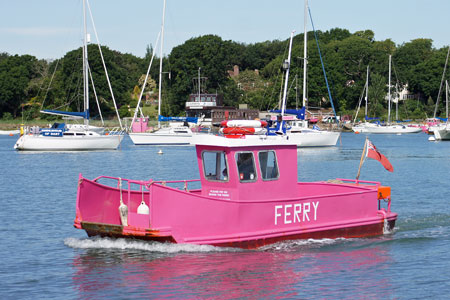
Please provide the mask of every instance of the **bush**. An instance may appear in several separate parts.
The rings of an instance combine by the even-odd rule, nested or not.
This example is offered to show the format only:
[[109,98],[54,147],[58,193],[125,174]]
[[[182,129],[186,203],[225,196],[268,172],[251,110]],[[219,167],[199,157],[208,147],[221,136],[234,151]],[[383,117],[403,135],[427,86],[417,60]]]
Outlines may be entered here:
[[11,113],[9,112],[5,112],[3,115],[3,120],[8,120],[6,121],[13,120],[13,117]]

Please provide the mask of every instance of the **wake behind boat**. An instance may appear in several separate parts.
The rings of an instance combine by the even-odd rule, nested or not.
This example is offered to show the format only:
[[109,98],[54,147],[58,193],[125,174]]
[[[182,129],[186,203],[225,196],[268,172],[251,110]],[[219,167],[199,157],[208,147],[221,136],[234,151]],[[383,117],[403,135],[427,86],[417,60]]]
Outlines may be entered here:
[[[242,135],[235,138],[228,136],[196,135],[192,138],[195,144],[200,180],[187,179],[176,181],[135,180],[104,176],[90,180],[79,175],[74,226],[85,231],[90,236],[128,238],[177,243],[202,244],[248,248],[255,248],[278,241],[314,238],[354,238],[381,235],[394,227],[397,215],[391,211],[390,189],[377,182],[342,179],[314,182],[297,182],[297,146],[284,136]],[[200,182],[201,189],[188,189],[191,182]],[[176,188],[173,184],[184,186]]]

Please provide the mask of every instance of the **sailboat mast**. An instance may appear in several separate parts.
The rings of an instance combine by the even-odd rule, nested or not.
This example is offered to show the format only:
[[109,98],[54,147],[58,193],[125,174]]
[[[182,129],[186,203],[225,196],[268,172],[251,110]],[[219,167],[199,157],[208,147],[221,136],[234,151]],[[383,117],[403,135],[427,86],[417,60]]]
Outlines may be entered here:
[[368,92],[369,76],[369,64],[367,67],[366,84],[366,88],[365,105],[365,117],[369,116],[368,115]]
[[291,56],[292,44],[293,38],[295,31],[292,31],[291,33],[289,46],[288,57],[286,64],[286,75],[284,87],[283,98],[281,113],[282,116],[284,116],[284,114],[286,107],[287,90],[289,77],[290,64],[291,60]]
[[87,40],[87,31],[86,8],[86,2],[87,1],[83,0],[83,18],[84,28],[83,51],[83,75],[84,91],[83,95],[84,105],[84,111],[85,115],[84,122],[86,129],[89,124],[89,104],[88,97],[89,93],[88,72],[88,63]]
[[306,94],[306,90],[307,82],[306,84],[307,78],[307,62],[308,64],[307,57],[307,24],[308,4],[308,0],[305,0],[304,15],[304,58],[303,87],[303,107],[306,107],[307,98]]
[[448,86],[448,82],[446,79],[446,113],[447,123],[448,121],[449,116],[448,105],[448,92],[449,94],[448,90],[449,84]]
[[201,91],[201,80],[200,75],[201,67],[199,67],[198,70],[198,101],[201,102],[201,95],[200,97]]
[[164,34],[165,13],[166,5],[166,0],[164,0],[163,9],[162,21],[161,30],[161,35],[160,54],[160,61],[159,80],[159,84],[158,103],[158,128],[161,128],[161,123],[160,125],[159,117],[161,114],[161,100],[162,80],[162,68],[163,54]]
[[450,46],[449,46],[446,58],[443,72],[442,77],[438,94],[436,101],[434,113],[433,118],[436,118],[439,101],[441,94],[442,87],[444,80],[447,66],[450,53]]
[[388,123],[390,123],[391,105],[391,55],[389,55],[389,74],[388,91]]

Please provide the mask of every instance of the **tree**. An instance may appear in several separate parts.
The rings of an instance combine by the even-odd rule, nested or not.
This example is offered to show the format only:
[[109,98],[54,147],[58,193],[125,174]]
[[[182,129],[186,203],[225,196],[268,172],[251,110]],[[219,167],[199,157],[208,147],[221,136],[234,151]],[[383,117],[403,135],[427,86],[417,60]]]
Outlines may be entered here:
[[384,113],[385,109],[384,108],[385,98],[387,91],[386,85],[386,81],[385,77],[373,72],[370,78],[369,91],[369,96],[368,113],[369,117],[382,117]]
[[12,113],[13,117],[17,117],[17,114],[22,104],[26,103],[33,95],[29,95],[30,90],[28,90],[29,82],[37,76],[35,65],[38,61],[34,56],[26,55],[21,56],[15,55],[13,56],[4,56],[0,61],[0,115],[2,115],[6,112]]

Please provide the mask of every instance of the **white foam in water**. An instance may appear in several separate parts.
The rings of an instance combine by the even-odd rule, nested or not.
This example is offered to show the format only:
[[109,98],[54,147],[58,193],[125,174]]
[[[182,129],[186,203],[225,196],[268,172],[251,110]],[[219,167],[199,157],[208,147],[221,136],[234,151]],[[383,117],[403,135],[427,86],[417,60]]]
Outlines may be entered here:
[[341,241],[347,241],[352,239],[339,238],[333,239],[325,238],[323,239],[304,239],[285,241],[265,246],[260,249],[263,250],[286,250],[292,248],[304,246],[322,246],[334,244]]
[[82,239],[78,238],[67,238],[63,241],[65,245],[72,248],[85,249],[115,249],[126,250],[130,249],[135,250],[139,250],[151,252],[169,253],[188,252],[225,252],[236,251],[236,249],[230,248],[225,248],[206,245],[180,244],[166,243],[133,240],[121,239],[99,238],[86,238]]

